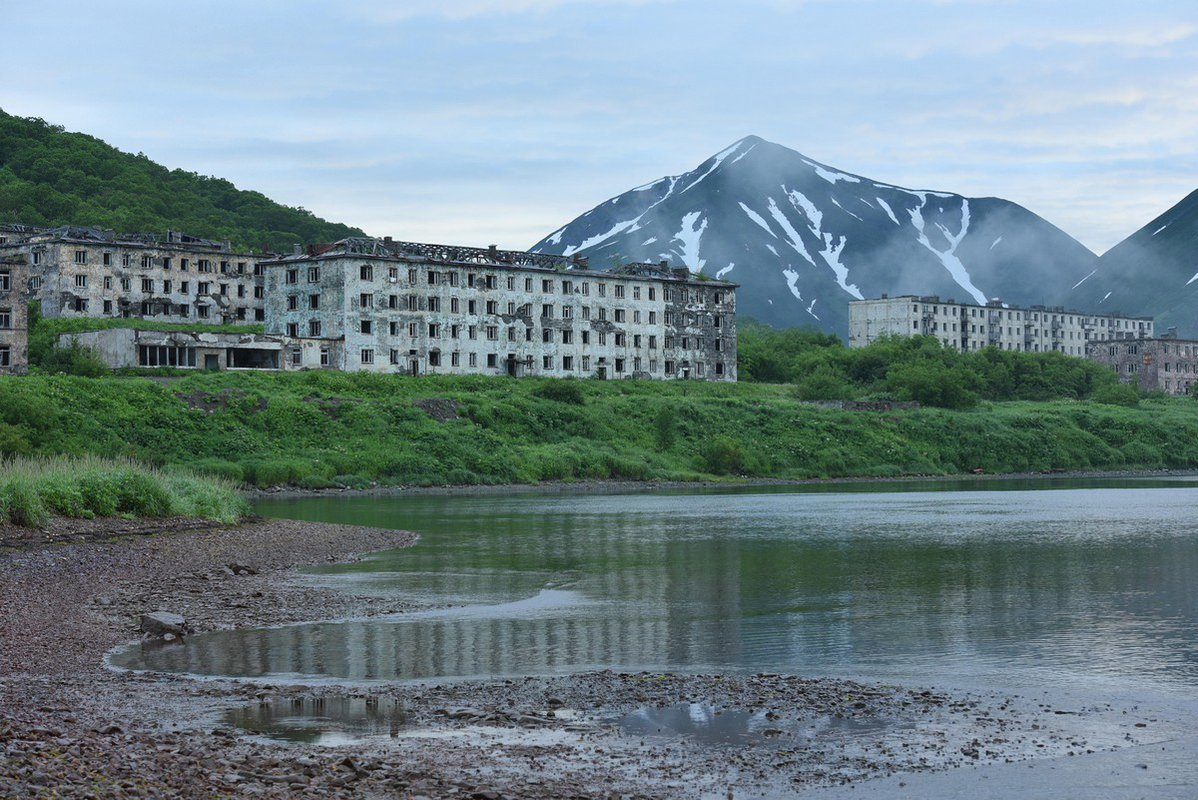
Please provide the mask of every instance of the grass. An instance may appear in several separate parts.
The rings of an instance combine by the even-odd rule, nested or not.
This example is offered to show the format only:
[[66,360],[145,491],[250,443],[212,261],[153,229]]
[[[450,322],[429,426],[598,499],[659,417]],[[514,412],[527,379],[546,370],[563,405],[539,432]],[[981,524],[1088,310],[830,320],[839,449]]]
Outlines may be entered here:
[[84,456],[18,457],[0,462],[0,521],[28,527],[41,526],[53,515],[75,518],[124,516],[137,517],[193,517],[231,523],[248,513],[248,505],[233,483],[179,469],[155,469],[127,459]]
[[[1146,398],[1136,408],[1079,400],[983,402],[971,410],[924,409],[891,413],[852,412],[801,403],[788,385],[642,381],[570,381],[567,392],[551,379],[311,373],[199,373],[163,384],[140,378],[90,379],[45,375],[0,379],[0,455],[112,454],[162,467],[179,465],[232,482],[259,486],[410,485],[528,483],[590,479],[685,480],[725,476],[793,478],[1061,470],[1198,467],[1198,404],[1188,398]],[[448,415],[423,408],[457,410]]]

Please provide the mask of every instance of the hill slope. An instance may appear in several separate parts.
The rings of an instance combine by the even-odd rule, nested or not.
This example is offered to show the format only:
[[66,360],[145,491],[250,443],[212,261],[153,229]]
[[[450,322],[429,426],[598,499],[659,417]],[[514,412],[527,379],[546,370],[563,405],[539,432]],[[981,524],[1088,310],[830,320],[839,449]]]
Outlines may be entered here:
[[639,261],[670,260],[742,284],[737,300],[740,313],[779,326],[810,325],[843,336],[847,333],[847,304],[850,299],[888,294],[930,294],[982,302],[995,296],[1014,304],[1063,304],[1072,287],[1095,269],[1098,257],[1059,229],[1019,205],[996,198],[968,198],[952,193],[911,190],[835,170],[789,149],[751,136],[739,141],[683,175],[665,177],[604,202],[533,245],[534,252],[590,255],[593,266],[603,268],[615,257]]
[[1163,332],[1169,326],[1177,327],[1183,336],[1198,337],[1198,189],[1103,255],[1099,260],[1096,271],[1075,290],[1069,302],[1080,307],[1122,311],[1126,313],[1156,316],[1156,329]]
[[70,133],[41,120],[16,117],[0,111],[0,221],[41,225],[72,224],[105,227],[124,232],[160,232],[171,228],[209,239],[228,239],[242,247],[285,249],[294,243],[326,241],[362,234],[358,229],[320,219],[306,210],[279,205],[258,192],[238,190],[230,181],[162,167],[145,156],[125,153],[96,138],[80,133]]

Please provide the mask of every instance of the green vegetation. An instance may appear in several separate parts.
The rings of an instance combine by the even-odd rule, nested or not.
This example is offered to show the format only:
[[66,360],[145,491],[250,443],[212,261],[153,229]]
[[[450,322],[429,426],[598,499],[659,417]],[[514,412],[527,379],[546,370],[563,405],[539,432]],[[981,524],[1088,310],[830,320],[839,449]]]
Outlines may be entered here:
[[107,374],[109,370],[89,349],[74,341],[64,345],[58,342],[61,335],[120,328],[130,328],[139,330],[261,334],[265,331],[262,324],[220,325],[181,323],[169,323],[133,318],[45,318],[41,316],[39,304],[35,301],[29,304],[29,365],[39,371],[93,377]]
[[909,400],[944,408],[971,408],[980,401],[1086,399],[1101,391],[1107,399],[1103,401],[1126,405],[1128,391],[1135,400],[1135,389],[1119,389],[1116,376],[1107,368],[1092,362],[1055,352],[1027,353],[988,348],[964,354],[945,347],[934,337],[887,337],[862,348],[846,349],[835,336],[801,329],[776,330],[749,320],[742,323],[738,332],[738,376],[742,381],[793,382],[800,400],[859,400],[882,399]]
[[248,504],[232,483],[176,469],[162,470],[150,468],[126,459],[109,459],[92,456],[41,458],[17,458],[0,461],[0,521],[30,527],[40,526],[52,515],[89,519],[98,516],[163,517],[181,516],[233,522],[248,513]]
[[295,244],[329,241],[363,234],[359,229],[322,220],[303,208],[291,208],[274,202],[258,192],[240,190],[226,180],[163,167],[142,154],[132,155],[118,150],[98,139],[81,133],[70,133],[39,119],[15,117],[0,111],[0,221],[42,225],[92,225],[127,233],[178,230],[210,239],[228,239],[241,249],[256,248],[283,251]]
[[84,378],[44,375],[0,379],[0,455],[111,454],[158,466],[182,465],[233,481],[258,485],[293,484],[313,488],[332,485],[525,483],[573,479],[690,480],[716,475],[788,478],[1167,467],[1198,468],[1198,404],[1187,398],[1145,398],[1135,407],[1079,400],[980,402],[971,411],[933,408],[884,413],[847,411],[803,403],[788,385],[637,381],[572,381],[582,403],[545,388],[562,382],[496,377],[422,377],[310,372],[302,373],[196,373],[165,384],[140,378]]

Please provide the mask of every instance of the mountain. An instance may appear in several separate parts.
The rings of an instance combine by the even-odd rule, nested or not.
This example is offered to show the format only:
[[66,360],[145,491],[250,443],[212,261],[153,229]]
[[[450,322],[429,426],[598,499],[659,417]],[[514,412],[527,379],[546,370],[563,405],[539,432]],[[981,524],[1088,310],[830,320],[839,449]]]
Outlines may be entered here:
[[240,247],[288,250],[293,243],[325,242],[363,234],[359,229],[322,220],[304,209],[283,206],[257,192],[240,190],[228,181],[181,170],[169,170],[141,154],[127,154],[90,135],[69,132],[38,119],[13,116],[0,110],[0,221],[40,225],[75,225],[104,227],[126,232],[178,230],[207,239],[228,239]]
[[737,142],[683,175],[665,177],[612,198],[562,227],[533,246],[532,251],[568,255],[580,253],[601,269],[614,260],[655,261],[666,259],[739,284],[738,313],[778,326],[812,325],[845,337],[849,299],[901,294],[931,295],[982,302],[995,297],[1019,305],[1064,303],[1072,287],[1096,269],[1097,256],[1056,227],[1021,206],[998,198],[967,198],[953,193],[911,190],[838,170],[752,135]]
[[1170,326],[1177,327],[1182,336],[1198,337],[1198,191],[1194,191],[1174,206],[1101,256],[1095,271],[1076,288],[1069,299],[1071,305],[1156,317],[1156,331],[1163,332]]

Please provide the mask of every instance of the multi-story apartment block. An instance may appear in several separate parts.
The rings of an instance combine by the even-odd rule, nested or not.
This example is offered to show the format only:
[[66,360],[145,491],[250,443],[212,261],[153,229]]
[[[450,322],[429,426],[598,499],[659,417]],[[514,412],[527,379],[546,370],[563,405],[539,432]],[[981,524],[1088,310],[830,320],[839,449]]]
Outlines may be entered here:
[[25,294],[28,281],[28,273],[24,259],[17,257],[0,257],[0,374],[22,372],[27,368],[28,321]]
[[935,296],[903,296],[890,298],[884,295],[879,299],[850,301],[849,346],[862,347],[885,335],[926,335],[936,337],[945,346],[961,351],[974,351],[991,345],[1000,349],[1030,352],[1057,352],[1084,357],[1089,342],[1153,337],[1153,318],[1117,314],[1093,314],[1068,310],[1062,307],[1032,306],[1028,308],[1009,307],[996,300],[983,305],[945,301]]
[[666,264],[632,264],[610,273],[588,271],[584,260],[532,253],[354,238],[265,262],[266,334],[288,337],[287,366],[420,374],[487,374],[736,380],[735,284],[704,279]]
[[1087,358],[1114,369],[1121,382],[1131,384],[1144,391],[1160,390],[1173,395],[1189,394],[1198,378],[1198,340],[1178,340],[1175,328],[1160,338],[1093,342],[1087,345]]
[[263,282],[258,264],[263,256],[233,251],[228,242],[214,242],[169,231],[163,239],[152,235],[120,235],[98,229],[69,226],[51,228],[11,225],[0,228],[0,255],[23,255],[29,264],[31,296],[40,301],[43,317],[139,317],[167,322],[220,323],[264,321]]

